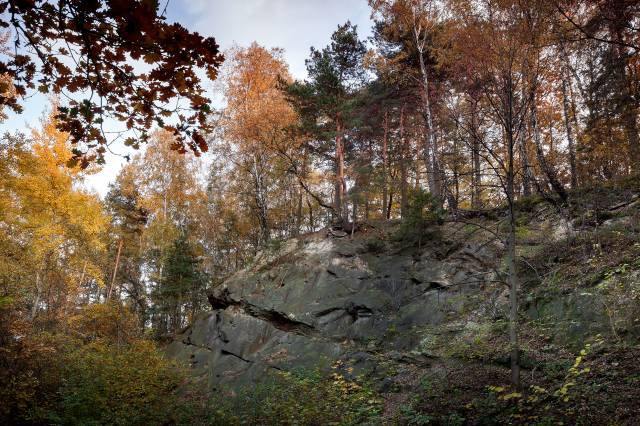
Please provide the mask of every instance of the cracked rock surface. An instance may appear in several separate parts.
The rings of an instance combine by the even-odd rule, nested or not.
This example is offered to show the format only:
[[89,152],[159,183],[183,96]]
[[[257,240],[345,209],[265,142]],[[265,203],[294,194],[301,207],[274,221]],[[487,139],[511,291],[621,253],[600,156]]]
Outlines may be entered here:
[[211,385],[249,383],[271,370],[284,370],[328,364],[337,359],[355,359],[373,368],[381,351],[399,351],[402,356],[420,356],[423,328],[440,324],[460,315],[465,308],[459,295],[481,292],[489,272],[483,263],[495,255],[493,248],[454,243],[444,252],[426,245],[422,249],[390,250],[380,253],[369,253],[363,244],[364,237],[357,234],[355,238],[338,238],[321,233],[287,241],[279,250],[260,254],[253,265],[230,278],[208,296],[212,311],[202,315],[167,348],[167,354],[188,362],[196,375]]
[[[449,355],[456,342],[472,339],[497,320],[506,318],[506,288],[498,282],[496,272],[501,262],[501,248],[494,244],[488,244],[486,236],[470,236],[451,228],[443,228],[439,236],[420,245],[391,242],[388,235],[380,235],[375,231],[356,233],[354,238],[318,233],[289,240],[278,249],[259,254],[253,264],[228,279],[208,296],[212,310],[199,316],[166,350],[169,355],[189,363],[195,376],[212,389],[222,384],[233,387],[251,383],[271,371],[326,366],[339,359],[351,364],[357,373],[370,375],[381,382],[387,378],[389,362],[398,365],[427,366],[441,357]],[[370,250],[372,239],[379,239],[385,247],[381,250]]]

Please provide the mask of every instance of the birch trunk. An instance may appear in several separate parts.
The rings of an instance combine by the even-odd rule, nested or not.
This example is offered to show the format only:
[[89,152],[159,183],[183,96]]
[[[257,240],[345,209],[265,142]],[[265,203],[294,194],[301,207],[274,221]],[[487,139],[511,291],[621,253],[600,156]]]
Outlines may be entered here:
[[120,258],[122,248],[123,244],[123,240],[121,238],[119,242],[113,273],[112,276],[111,284],[110,284],[107,296],[107,301],[111,299],[111,297],[117,274]]
[[537,110],[535,92],[535,88],[531,93],[531,113],[530,111],[531,128],[533,132],[537,158],[540,165],[552,188],[560,197],[563,201],[567,201],[567,194],[565,188],[558,179],[555,171],[551,165],[546,160],[542,145],[542,139],[537,117]]
[[423,49],[419,48],[419,59],[422,78],[422,87],[424,118],[427,126],[426,139],[426,145],[424,150],[425,162],[427,173],[429,191],[437,197],[441,197],[441,192],[439,186],[439,181],[436,153],[437,148],[436,144],[430,100],[429,91],[429,79],[426,67]]
[[254,192],[260,229],[260,243],[263,247],[270,241],[270,231],[268,222],[267,211],[266,190],[265,192],[264,178],[262,168],[258,163],[257,154],[253,154],[253,161]]
[[41,296],[42,291],[40,283],[40,272],[37,272],[36,275],[35,288],[36,286],[36,292],[33,303],[30,318],[32,322],[35,318],[38,312]]

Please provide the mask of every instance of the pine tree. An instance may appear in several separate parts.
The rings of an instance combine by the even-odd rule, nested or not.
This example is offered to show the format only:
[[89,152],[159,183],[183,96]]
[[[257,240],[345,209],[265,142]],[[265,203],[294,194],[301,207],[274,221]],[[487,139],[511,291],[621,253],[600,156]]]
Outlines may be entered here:
[[153,296],[156,313],[161,317],[161,323],[165,326],[168,333],[176,333],[201,309],[206,297],[205,293],[207,282],[206,275],[201,272],[200,262],[193,249],[184,230],[169,249],[166,255],[164,270]]
[[311,47],[311,56],[306,62],[309,80],[304,82],[295,82],[287,87],[289,98],[300,115],[303,123],[303,131],[311,134],[321,144],[312,146],[312,150],[322,155],[331,155],[329,151],[334,150],[333,159],[335,176],[332,212],[333,220],[340,223],[347,221],[345,196],[347,192],[345,173],[345,160],[349,132],[353,118],[353,99],[365,80],[365,72],[362,63],[366,50],[364,43],[358,39],[357,27],[348,22],[340,27],[332,34],[330,45],[320,50]]

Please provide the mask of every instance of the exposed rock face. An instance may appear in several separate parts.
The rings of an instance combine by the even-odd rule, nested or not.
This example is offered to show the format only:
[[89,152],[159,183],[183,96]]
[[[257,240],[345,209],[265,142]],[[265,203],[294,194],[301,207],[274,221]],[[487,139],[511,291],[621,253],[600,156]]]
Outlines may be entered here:
[[[252,266],[229,279],[208,297],[213,310],[202,316],[167,348],[169,354],[190,363],[196,375],[213,387],[220,384],[237,385],[251,382],[269,371],[326,365],[337,359],[348,360],[357,372],[379,373],[381,360],[389,360],[401,364],[428,365],[438,358],[455,352],[458,344],[471,341],[494,327],[497,321],[506,317],[506,288],[496,279],[501,263],[500,247],[474,232],[462,232],[462,226],[442,228],[440,236],[420,247],[387,243],[383,250],[367,250],[376,233],[356,234],[355,239],[316,234],[291,240],[278,250],[260,255]],[[564,316],[567,310],[544,308],[553,315]],[[529,308],[532,318],[540,316],[537,310]],[[591,316],[601,315],[594,311]]]
[[[168,347],[168,353],[191,363],[195,373],[213,385],[220,383],[240,383],[252,380],[272,369],[289,369],[302,366],[311,367],[323,362],[354,356],[362,362],[371,361],[379,351],[390,351],[417,356],[426,356],[424,329],[472,316],[478,313],[468,309],[468,300],[485,293],[485,283],[493,278],[488,265],[495,263],[496,252],[488,245],[439,242],[421,249],[387,250],[380,254],[368,253],[361,237],[350,239],[316,234],[290,241],[274,253],[261,255],[252,267],[237,274],[209,295],[212,311],[202,316]],[[491,311],[493,302],[485,300],[478,304]]]

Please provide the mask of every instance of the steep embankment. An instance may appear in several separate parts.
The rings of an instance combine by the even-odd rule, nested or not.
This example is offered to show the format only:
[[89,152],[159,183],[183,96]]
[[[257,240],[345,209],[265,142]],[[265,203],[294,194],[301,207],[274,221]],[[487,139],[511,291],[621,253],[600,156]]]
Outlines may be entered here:
[[[194,373],[209,389],[240,387],[273,372],[328,365],[341,359],[345,376],[371,381],[385,397],[388,414],[401,405],[411,412],[456,413],[477,421],[488,408],[474,408],[473,401],[487,397],[487,386],[505,384],[508,376],[507,290],[501,280],[503,247],[491,234],[504,226],[499,210],[481,217],[435,225],[418,241],[411,231],[397,224],[371,224],[351,237],[322,232],[293,239],[259,255],[252,265],[226,281],[208,296],[213,310],[203,315],[167,348],[171,355],[189,363]],[[590,340],[601,342],[589,350],[592,363],[600,362],[622,345],[635,352],[639,330],[637,299],[640,295],[640,254],[637,195],[633,185],[576,193],[572,206],[562,209],[531,199],[519,206],[518,237],[519,268],[522,285],[520,321],[525,385],[544,387],[549,396],[563,384],[577,352]],[[408,402],[418,388],[421,397]],[[615,405],[603,410],[618,410]]]

